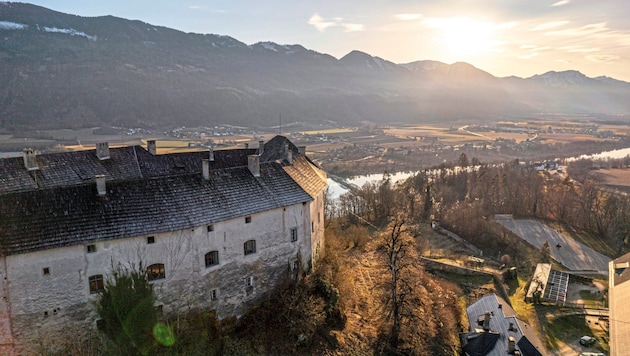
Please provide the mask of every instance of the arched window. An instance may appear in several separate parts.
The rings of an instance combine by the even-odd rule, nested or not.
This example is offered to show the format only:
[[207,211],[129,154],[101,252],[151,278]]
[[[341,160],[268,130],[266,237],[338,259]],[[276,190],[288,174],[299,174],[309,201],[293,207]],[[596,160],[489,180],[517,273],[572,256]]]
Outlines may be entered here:
[[104,285],[103,276],[99,274],[100,275],[94,275],[89,277],[89,285],[90,293],[96,293],[100,292],[104,290]]
[[154,264],[147,267],[147,277],[149,281],[159,279],[164,279],[165,277],[165,273],[164,264],[161,264],[157,263],[159,264]]
[[256,241],[254,240],[249,240],[244,243],[244,254],[247,255],[251,254],[256,253]]
[[209,267],[220,264],[219,263],[219,255],[218,251],[214,250],[216,251],[211,251],[205,254],[205,267]]

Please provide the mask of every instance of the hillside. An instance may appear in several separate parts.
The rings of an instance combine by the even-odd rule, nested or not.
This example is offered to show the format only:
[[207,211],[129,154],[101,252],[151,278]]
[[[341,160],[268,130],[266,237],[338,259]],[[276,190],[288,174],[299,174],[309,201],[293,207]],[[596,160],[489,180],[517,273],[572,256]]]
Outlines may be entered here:
[[328,121],[342,125],[353,125],[363,121],[382,123],[398,122],[413,123],[449,120],[481,120],[520,116],[543,112],[630,115],[630,84],[605,77],[589,78],[578,72],[551,72],[529,78],[497,78],[466,63],[447,64],[430,60],[398,64],[355,50],[340,59],[296,45],[280,45],[269,41],[248,45],[228,36],[187,33],[155,25],[108,16],[87,18],[56,12],[36,5],[2,2],[0,6],[0,35],[3,41],[0,47],[0,127],[5,130],[114,126],[164,129],[181,126],[211,126],[222,124],[261,127],[277,125],[280,115],[284,123],[300,121],[315,125]]

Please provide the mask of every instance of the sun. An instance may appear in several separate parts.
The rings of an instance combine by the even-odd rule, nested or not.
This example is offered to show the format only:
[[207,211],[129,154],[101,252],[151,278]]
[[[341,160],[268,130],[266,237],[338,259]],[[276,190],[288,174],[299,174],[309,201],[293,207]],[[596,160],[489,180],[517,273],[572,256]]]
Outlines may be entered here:
[[492,23],[480,21],[465,17],[452,17],[450,18],[431,18],[425,20],[425,25],[435,31],[435,40],[444,56],[454,61],[464,61],[473,59],[482,56],[487,56],[499,50],[503,42],[495,39],[501,27]]

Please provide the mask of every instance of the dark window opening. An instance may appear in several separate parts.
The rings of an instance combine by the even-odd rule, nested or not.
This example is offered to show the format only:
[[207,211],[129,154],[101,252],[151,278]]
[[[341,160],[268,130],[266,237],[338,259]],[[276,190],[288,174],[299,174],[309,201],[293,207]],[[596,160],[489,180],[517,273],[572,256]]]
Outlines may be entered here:
[[251,216],[247,216],[249,217],[245,217],[245,223],[251,223]]
[[43,267],[43,273],[44,275],[48,275],[50,274],[50,270],[49,267],[45,267],[44,269]]
[[149,281],[154,280],[160,279],[164,279],[165,277],[165,273],[164,264],[154,264],[147,267],[147,277]]
[[297,228],[292,228],[291,231],[291,241],[293,242],[297,241],[298,237],[298,233]]
[[93,244],[91,244],[86,246],[87,252],[88,253],[92,253],[96,252],[96,246]]
[[214,231],[214,225],[212,224],[210,225],[208,225],[207,228],[207,232],[211,232]]
[[244,254],[247,255],[251,254],[256,253],[256,241],[254,240],[249,240],[244,243]]
[[147,244],[151,244],[155,243],[155,237],[153,236],[148,236],[147,239]]
[[219,263],[219,256],[218,251],[214,250],[216,251],[211,251],[205,254],[205,266],[208,267],[209,267],[220,264]]
[[103,276],[101,275],[94,275],[89,277],[89,285],[90,293],[96,293],[100,292],[104,290],[104,283]]

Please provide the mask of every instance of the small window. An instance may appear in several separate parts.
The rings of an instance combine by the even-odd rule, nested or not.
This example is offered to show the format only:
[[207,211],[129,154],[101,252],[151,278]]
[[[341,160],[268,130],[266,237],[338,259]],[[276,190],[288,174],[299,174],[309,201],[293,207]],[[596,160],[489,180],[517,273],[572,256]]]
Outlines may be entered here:
[[245,278],[246,286],[248,288],[252,288],[254,285],[254,277],[252,276]]
[[318,223],[322,222],[321,221],[321,214],[319,211],[317,217],[318,215]]
[[207,232],[210,232],[214,231],[214,225],[212,224],[208,225],[207,226]]
[[298,237],[298,233],[297,228],[292,228],[290,231],[291,237],[291,241],[293,242],[297,241]]
[[149,281],[154,280],[160,279],[164,279],[165,277],[165,273],[164,264],[154,264],[147,267],[147,277]]
[[314,232],[314,222],[311,222],[311,231]]
[[219,256],[218,251],[214,250],[216,251],[211,251],[205,254],[205,266],[208,267],[209,267],[220,264],[219,263]]
[[147,244],[154,244],[155,242],[155,237],[153,236],[148,236],[147,239]]
[[96,293],[100,292],[104,290],[104,285],[103,276],[101,275],[94,275],[89,277],[89,285],[90,293]]
[[247,216],[246,218],[245,216],[245,223],[251,223],[251,216]]
[[44,269],[43,267],[43,275],[49,275],[50,273],[50,269],[49,267],[45,267]]
[[91,244],[86,246],[87,253],[92,253],[96,252],[96,246],[93,244]]
[[298,261],[294,261],[293,263],[292,270],[294,271],[298,270],[299,266],[299,262]]
[[211,293],[211,300],[217,300],[217,290],[215,289],[213,289]]
[[251,254],[256,253],[256,241],[254,240],[249,240],[244,243],[244,254],[247,255]]

